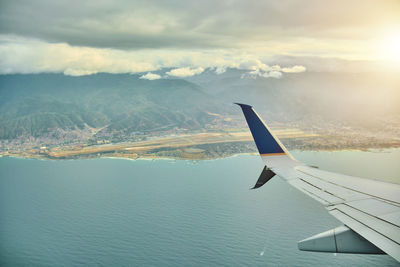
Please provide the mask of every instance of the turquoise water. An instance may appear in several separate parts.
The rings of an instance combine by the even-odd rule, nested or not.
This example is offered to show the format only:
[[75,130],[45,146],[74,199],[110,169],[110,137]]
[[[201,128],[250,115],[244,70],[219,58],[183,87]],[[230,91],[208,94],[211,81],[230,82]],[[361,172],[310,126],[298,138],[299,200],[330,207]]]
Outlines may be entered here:
[[[140,160],[104,159],[52,161],[9,158],[0,158],[0,266],[69,266],[73,265],[92,266],[212,266],[216,265],[229,266],[350,266],[398,266],[390,256],[337,255],[326,253],[299,252],[297,248],[297,241],[340,225],[338,221],[329,215],[318,203],[292,188],[279,178],[275,178],[258,190],[248,190],[256,181],[263,167],[261,160],[256,156],[243,155],[224,159],[200,162],[159,160],[151,161]],[[294,152],[296,157],[321,167],[338,168],[343,172],[352,172],[355,167],[361,166],[381,169],[380,175],[396,180],[400,178],[397,163],[400,158],[400,149],[376,153],[358,152]],[[381,166],[375,161],[380,155],[387,158]],[[342,156],[346,158],[345,163],[341,161]],[[366,162],[358,163],[358,158]],[[324,162],[329,159],[335,163]],[[387,176],[381,173],[387,171]]]

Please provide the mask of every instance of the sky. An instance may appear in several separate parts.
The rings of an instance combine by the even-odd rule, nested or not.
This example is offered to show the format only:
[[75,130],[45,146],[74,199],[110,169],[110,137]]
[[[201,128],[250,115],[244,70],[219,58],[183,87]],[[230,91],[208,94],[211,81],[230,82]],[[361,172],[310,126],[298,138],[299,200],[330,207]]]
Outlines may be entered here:
[[[100,72],[119,73],[145,73],[141,78],[153,80],[163,76],[184,77],[197,75],[210,68],[218,74],[229,68],[243,69],[260,76],[278,78],[287,73],[311,71],[361,71],[383,65],[385,70],[400,70],[400,0],[338,0],[332,1],[310,0],[306,1],[296,0],[248,0],[244,1],[224,0],[180,1],[176,0],[114,1],[97,0],[91,1],[59,0],[0,0],[0,74],[54,72],[69,75],[86,75]],[[165,68],[170,69],[161,75],[153,72]]]

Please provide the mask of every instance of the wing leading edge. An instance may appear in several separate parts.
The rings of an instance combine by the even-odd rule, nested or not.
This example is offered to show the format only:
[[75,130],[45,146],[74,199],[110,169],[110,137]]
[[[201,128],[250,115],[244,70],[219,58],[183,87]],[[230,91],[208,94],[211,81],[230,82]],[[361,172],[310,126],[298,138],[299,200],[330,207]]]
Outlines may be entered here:
[[386,253],[400,262],[400,185],[333,173],[310,167],[294,159],[251,106],[237,103],[241,107],[265,167],[254,188],[259,188],[275,175],[277,175],[285,180],[291,185],[324,205],[328,212],[339,220],[345,225],[300,241],[298,245],[301,250],[328,252],[379,254]]

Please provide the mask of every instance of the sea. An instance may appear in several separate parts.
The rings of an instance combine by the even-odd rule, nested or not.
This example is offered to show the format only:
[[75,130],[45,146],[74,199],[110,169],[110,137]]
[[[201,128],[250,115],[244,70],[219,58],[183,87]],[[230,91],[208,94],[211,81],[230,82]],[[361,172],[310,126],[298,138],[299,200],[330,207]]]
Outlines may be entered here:
[[[295,189],[276,176],[262,187],[256,190],[248,190],[254,185],[264,165],[258,156],[242,154],[223,159],[199,161],[181,160],[131,160],[106,158],[70,160],[44,160],[0,157],[0,266],[400,266],[395,260],[386,255],[362,255],[304,252],[297,250],[297,241],[341,225],[339,221],[329,215],[322,205]],[[323,169],[396,183],[400,183],[400,149],[364,151],[309,152],[293,151],[294,157],[311,165],[316,165]]]

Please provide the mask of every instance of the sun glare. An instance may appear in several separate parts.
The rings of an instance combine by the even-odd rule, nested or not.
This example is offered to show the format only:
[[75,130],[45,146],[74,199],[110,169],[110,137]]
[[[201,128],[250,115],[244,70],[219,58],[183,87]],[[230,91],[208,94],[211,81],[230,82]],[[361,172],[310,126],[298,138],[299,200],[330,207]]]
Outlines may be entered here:
[[396,62],[394,63],[400,64],[400,30],[396,31],[398,32],[393,32],[389,34],[385,37],[383,38],[380,49],[382,54],[382,58],[387,61]]

